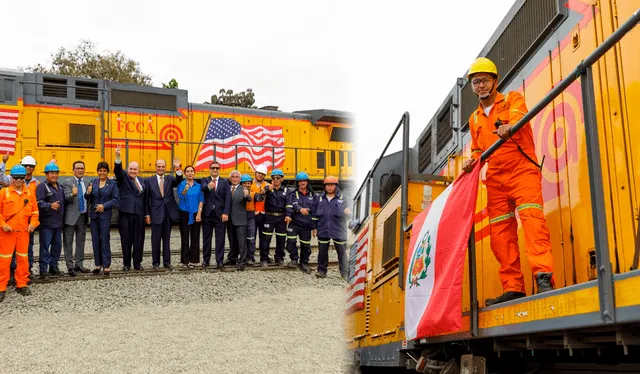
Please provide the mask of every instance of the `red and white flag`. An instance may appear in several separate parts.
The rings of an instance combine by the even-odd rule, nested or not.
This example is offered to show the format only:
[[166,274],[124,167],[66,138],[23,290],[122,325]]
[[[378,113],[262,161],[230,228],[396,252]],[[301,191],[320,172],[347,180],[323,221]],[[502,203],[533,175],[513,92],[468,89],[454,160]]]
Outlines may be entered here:
[[10,109],[4,109],[0,108],[0,152],[4,153],[9,152],[10,154],[14,154],[15,150],[19,112],[18,110]]
[[405,332],[407,341],[460,330],[462,323],[461,303],[464,260],[476,205],[480,167],[480,162],[477,162],[472,172],[464,173],[451,184],[425,210],[414,218],[411,238],[406,260],[405,305]]
[[368,226],[359,236],[356,242],[352,245],[349,258],[349,276],[347,292],[345,304],[345,313],[348,314],[364,309],[364,299],[366,279],[368,246]]

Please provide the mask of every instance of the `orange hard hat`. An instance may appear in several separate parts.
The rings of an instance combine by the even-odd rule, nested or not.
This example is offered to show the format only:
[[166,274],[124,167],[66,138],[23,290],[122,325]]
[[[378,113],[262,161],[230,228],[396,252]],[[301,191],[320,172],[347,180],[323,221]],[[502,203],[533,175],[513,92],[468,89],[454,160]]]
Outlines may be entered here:
[[338,184],[338,179],[336,177],[332,176],[328,176],[324,179],[324,183],[322,184]]

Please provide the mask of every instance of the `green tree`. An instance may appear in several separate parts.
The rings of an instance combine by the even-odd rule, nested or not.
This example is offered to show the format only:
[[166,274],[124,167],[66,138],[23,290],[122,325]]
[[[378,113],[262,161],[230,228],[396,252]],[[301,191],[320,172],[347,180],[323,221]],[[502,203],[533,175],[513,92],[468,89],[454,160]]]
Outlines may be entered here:
[[79,44],[72,49],[61,48],[55,53],[51,53],[52,61],[50,66],[39,64],[27,67],[27,71],[89,78],[100,79],[124,83],[129,83],[149,86],[153,83],[150,76],[142,73],[139,63],[126,57],[121,51],[113,52],[105,51],[102,53],[98,53],[94,44],[88,40],[82,40]]
[[163,88],[176,89],[178,89],[178,83],[176,79],[174,78],[172,78],[167,84],[163,83],[162,84]]
[[211,95],[211,102],[205,102],[205,104],[212,104],[230,106],[237,107],[256,108],[258,107],[254,106],[255,100],[254,94],[251,88],[244,91],[234,94],[232,89],[227,90],[221,88],[218,95]]

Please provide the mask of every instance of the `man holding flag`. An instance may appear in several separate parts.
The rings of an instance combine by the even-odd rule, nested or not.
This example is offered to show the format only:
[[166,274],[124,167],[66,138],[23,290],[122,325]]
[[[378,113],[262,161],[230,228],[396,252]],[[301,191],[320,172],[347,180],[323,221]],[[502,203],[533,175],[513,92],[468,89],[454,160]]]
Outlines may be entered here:
[[486,300],[486,306],[525,297],[524,279],[520,266],[520,261],[515,210],[519,215],[525,232],[526,244],[526,251],[532,272],[535,276],[538,293],[553,290],[552,279],[553,263],[549,230],[544,216],[541,183],[541,167],[537,162],[531,126],[529,122],[516,133],[510,136],[508,131],[528,112],[522,95],[517,92],[510,92],[505,95],[497,91],[498,81],[498,72],[494,62],[482,57],[475,60],[468,72],[474,94],[479,98],[480,104],[469,120],[470,132],[472,140],[472,160],[468,160],[464,166],[465,171],[471,171],[473,164],[480,158],[481,154],[500,138],[507,140],[487,161],[489,165],[486,173],[488,201],[487,206],[490,222],[491,248],[500,265],[499,275],[505,292],[499,297]]

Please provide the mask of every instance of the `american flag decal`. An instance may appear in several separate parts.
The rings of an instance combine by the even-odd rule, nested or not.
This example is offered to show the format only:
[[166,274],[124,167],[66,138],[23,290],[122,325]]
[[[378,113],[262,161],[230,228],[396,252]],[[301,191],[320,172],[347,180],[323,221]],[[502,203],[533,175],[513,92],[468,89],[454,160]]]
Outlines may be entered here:
[[15,153],[15,149],[19,111],[12,109],[4,109],[0,108],[0,152],[4,153],[8,152],[11,154]]
[[349,264],[349,286],[347,292],[345,306],[345,312],[348,314],[364,309],[364,297],[366,278],[368,247],[368,227],[360,235],[357,241],[350,247]]
[[236,150],[237,150],[237,163],[248,162],[254,170],[259,165],[263,165],[268,168],[281,167],[285,160],[283,131],[281,127],[271,126],[243,126],[233,118],[211,118],[207,127],[204,143],[200,148],[195,165],[195,171],[207,170],[209,165],[214,159],[219,162],[222,168],[229,168],[236,167]]

